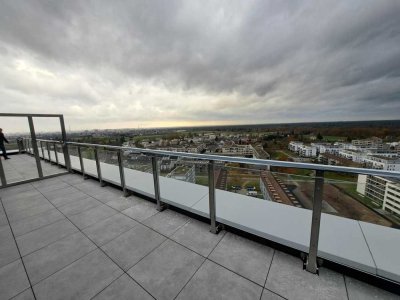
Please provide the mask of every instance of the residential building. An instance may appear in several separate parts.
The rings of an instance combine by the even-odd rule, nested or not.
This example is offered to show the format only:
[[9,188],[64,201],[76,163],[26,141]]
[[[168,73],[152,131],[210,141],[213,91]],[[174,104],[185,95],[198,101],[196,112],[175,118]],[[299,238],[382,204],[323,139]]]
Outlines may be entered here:
[[375,204],[379,206],[386,211],[390,212],[400,217],[400,180],[393,178],[386,178],[378,176],[364,175],[359,175],[357,185],[357,192],[371,199]]
[[300,147],[303,146],[303,142],[295,141],[291,141],[288,146],[288,149],[293,152],[298,152]]
[[383,147],[382,139],[381,139],[377,137],[373,137],[368,139],[352,140],[352,145],[361,148],[378,148],[378,149]]
[[377,155],[369,155],[363,159],[366,167],[369,168],[386,170],[391,171],[400,171],[400,158],[394,157],[394,158]]

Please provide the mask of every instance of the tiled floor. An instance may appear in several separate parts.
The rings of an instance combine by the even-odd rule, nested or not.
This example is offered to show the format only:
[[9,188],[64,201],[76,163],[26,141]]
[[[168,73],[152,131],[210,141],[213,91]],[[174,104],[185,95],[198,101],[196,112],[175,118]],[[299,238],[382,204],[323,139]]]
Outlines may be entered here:
[[[6,176],[7,183],[12,183],[20,181],[34,178],[38,178],[38,174],[35,160],[33,156],[25,155],[9,155],[10,159],[8,160],[1,160]],[[44,176],[52,175],[58,173],[65,172],[65,169],[62,169],[55,165],[51,164],[41,161],[42,170]]]
[[300,259],[223,230],[217,236],[209,232],[208,225],[171,210],[158,212],[153,203],[134,196],[124,198],[121,191],[108,187],[101,188],[95,180],[83,180],[79,175],[70,174],[0,190],[0,299],[229,299],[400,299],[398,296],[322,267],[318,276],[303,271]]

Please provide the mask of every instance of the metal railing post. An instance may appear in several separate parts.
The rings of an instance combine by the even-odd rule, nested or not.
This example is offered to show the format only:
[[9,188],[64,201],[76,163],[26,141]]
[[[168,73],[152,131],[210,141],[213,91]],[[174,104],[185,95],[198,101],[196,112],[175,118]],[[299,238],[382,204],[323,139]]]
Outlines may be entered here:
[[96,164],[98,179],[99,181],[101,186],[105,186],[105,184],[103,180],[102,181],[101,167],[98,154],[98,150],[96,146],[94,149],[94,152]]
[[79,160],[80,162],[81,172],[84,179],[86,179],[84,165],[81,151],[81,147],[79,145],[77,148]]
[[6,179],[4,170],[3,165],[0,157],[0,177],[1,183],[3,187],[7,185],[7,181]]
[[37,145],[36,137],[33,120],[32,116],[28,116],[28,121],[30,130],[31,138],[31,143],[36,162],[37,169],[39,178],[43,178],[43,173],[39,155],[39,153]]
[[59,163],[57,149],[56,143],[54,141],[53,146],[54,150],[54,154],[57,166],[58,164],[59,166]]
[[122,151],[120,148],[117,153],[118,157],[118,163],[120,176],[121,186],[123,191],[123,195],[126,197],[130,196],[129,195],[129,193],[126,188],[125,177],[123,163],[122,155]]
[[50,143],[46,142],[46,145],[48,157],[49,162],[51,163],[50,149],[49,144]]
[[160,191],[159,176],[158,163],[156,155],[151,157],[152,161],[152,166],[153,176],[154,186],[155,198],[157,205],[157,210],[160,211],[164,210],[165,209],[165,205],[161,202]]
[[71,165],[68,150],[67,139],[65,125],[64,121],[64,117],[62,115],[58,118],[60,119],[60,123],[62,136],[63,146],[62,144],[64,156],[65,166],[70,173],[71,171]]
[[208,165],[208,169],[209,197],[209,204],[210,226],[210,232],[217,234],[219,231],[219,226],[217,225],[216,218],[216,211],[215,182],[215,178],[214,174],[215,170],[215,161],[211,160]]
[[320,170],[316,170],[313,205],[312,220],[310,240],[309,252],[306,265],[306,269],[307,271],[315,274],[318,273],[317,257],[318,253],[318,247],[320,226],[322,206],[324,181],[324,171]]

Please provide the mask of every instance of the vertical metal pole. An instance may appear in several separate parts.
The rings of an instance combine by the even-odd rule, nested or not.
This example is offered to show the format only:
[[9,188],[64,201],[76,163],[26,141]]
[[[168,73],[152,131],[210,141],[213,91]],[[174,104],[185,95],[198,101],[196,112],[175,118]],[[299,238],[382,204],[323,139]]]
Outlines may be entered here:
[[105,186],[105,184],[103,180],[102,179],[101,168],[99,159],[98,154],[98,150],[96,146],[94,149],[94,153],[95,157],[96,165],[97,170],[98,178],[99,181],[101,186]]
[[84,179],[86,178],[85,173],[84,165],[81,151],[81,147],[79,145],[77,148],[79,160],[80,162],[81,172]]
[[50,143],[46,142],[46,145],[48,157],[50,164],[51,162],[50,149],[49,144]]
[[58,155],[57,150],[57,146],[55,142],[53,143],[54,153],[54,154],[57,166],[58,165],[59,165]]
[[63,146],[62,144],[64,156],[65,166],[70,173],[71,171],[71,167],[69,155],[68,151],[67,140],[65,125],[64,120],[64,118],[61,114],[60,119],[60,123],[62,136]]
[[39,142],[40,146],[43,160],[45,160],[44,152],[43,145],[42,141]]
[[123,195],[126,197],[130,196],[126,188],[125,177],[123,163],[122,155],[122,151],[120,148],[117,153],[118,157],[118,161],[120,177],[121,185],[123,191]]
[[1,159],[0,157],[0,177],[1,183],[3,187],[7,185],[7,183],[4,170]]
[[322,206],[323,190],[324,184],[324,171],[320,170],[316,170],[313,205],[312,220],[310,241],[309,252],[307,261],[306,270],[314,274],[318,272],[317,260],[318,248],[319,237],[320,225]]
[[215,162],[211,160],[208,165],[208,171],[209,191],[209,205],[210,225],[210,232],[217,234],[218,232],[218,228],[216,220],[216,211],[215,190],[215,181],[214,174],[215,166]]
[[37,145],[36,136],[34,127],[33,120],[32,116],[28,116],[28,121],[30,129],[31,139],[31,143],[32,147],[36,162],[37,169],[39,177],[40,178],[44,177],[43,176],[43,173],[40,160],[39,153]]
[[164,210],[165,208],[164,204],[161,202],[160,191],[159,178],[158,163],[157,158],[156,156],[152,156],[152,164],[153,178],[154,184],[155,198],[157,205],[157,210],[160,211]]

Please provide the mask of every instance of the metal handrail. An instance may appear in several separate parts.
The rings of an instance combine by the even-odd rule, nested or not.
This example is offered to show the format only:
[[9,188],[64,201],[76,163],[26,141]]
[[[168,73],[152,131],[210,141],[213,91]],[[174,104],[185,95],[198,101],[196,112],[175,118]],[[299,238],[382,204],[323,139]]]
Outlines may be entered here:
[[310,163],[290,162],[274,160],[260,159],[236,157],[230,157],[218,155],[201,154],[193,153],[159,150],[155,150],[133,147],[114,146],[108,145],[84,143],[72,142],[68,142],[65,144],[86,147],[98,147],[106,149],[131,151],[137,154],[168,156],[176,156],[186,158],[193,158],[201,160],[214,161],[218,161],[265,166],[281,167],[301,169],[317,170],[326,171],[346,173],[370,175],[387,177],[400,178],[400,172],[375,169],[349,167],[325,165]]
[[118,162],[121,180],[121,186],[126,197],[129,193],[126,190],[123,161],[122,163],[121,151],[128,151],[134,154],[140,154],[150,156],[152,160],[153,178],[154,183],[155,199],[157,203],[157,209],[162,210],[167,206],[161,202],[158,163],[157,157],[164,156],[172,156],[202,160],[208,162],[209,202],[210,231],[217,234],[221,226],[216,222],[216,202],[214,172],[215,162],[227,162],[270,167],[270,166],[314,170],[316,173],[314,179],[315,180],[313,202],[309,250],[306,262],[306,270],[312,273],[318,273],[317,259],[320,225],[322,210],[322,202],[324,183],[324,175],[325,171],[379,176],[396,178],[400,178],[400,172],[371,169],[364,169],[351,167],[331,166],[309,163],[289,162],[265,159],[259,159],[203,154],[158,150],[138,148],[74,142],[60,142],[52,140],[46,140],[36,139],[41,143],[59,143],[63,145],[64,153],[66,158],[65,163],[66,169],[71,170],[67,145],[78,146],[78,152],[81,168],[81,172],[85,177],[85,172],[83,163],[81,147],[90,147],[95,149],[95,158],[98,177],[101,185],[105,185],[101,173],[101,165],[99,160],[98,151],[99,148],[118,151]]

